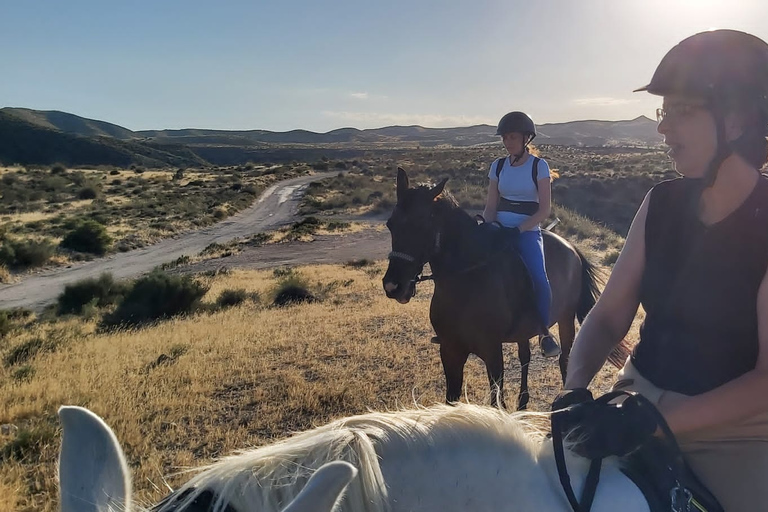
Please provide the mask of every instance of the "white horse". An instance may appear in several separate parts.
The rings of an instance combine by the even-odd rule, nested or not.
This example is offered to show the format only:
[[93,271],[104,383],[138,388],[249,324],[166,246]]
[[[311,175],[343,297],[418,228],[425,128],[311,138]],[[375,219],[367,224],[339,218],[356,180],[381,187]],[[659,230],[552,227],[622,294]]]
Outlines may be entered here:
[[[486,407],[461,405],[362,415],[342,419],[273,444],[224,459],[208,467],[159,505],[156,511],[208,510],[243,512],[329,512],[333,510],[363,512],[535,512],[571,512],[558,478],[551,443],[543,441],[543,435],[533,435],[524,420],[529,413],[509,413]],[[59,467],[62,512],[133,511],[130,494],[130,479],[122,450],[110,428],[95,414],[80,407],[62,407],[59,412],[64,428]],[[649,512],[649,507],[641,492],[621,471],[616,460],[607,459],[603,465],[592,512]],[[566,455],[573,489],[579,497],[588,469],[588,461],[570,453]]]

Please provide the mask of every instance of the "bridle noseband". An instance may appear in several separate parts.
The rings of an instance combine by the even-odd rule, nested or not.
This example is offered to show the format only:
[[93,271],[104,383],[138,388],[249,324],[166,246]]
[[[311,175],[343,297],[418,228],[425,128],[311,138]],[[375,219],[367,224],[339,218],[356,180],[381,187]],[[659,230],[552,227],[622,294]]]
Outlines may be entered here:
[[[441,245],[441,232],[438,230],[435,235],[435,240],[432,251],[428,255],[425,261],[421,265],[421,267],[417,275],[408,282],[414,284],[414,294],[415,292],[415,284],[421,282],[434,279],[433,275],[422,276],[423,268],[426,263],[440,251]],[[410,263],[414,263],[417,261],[415,257],[404,252],[396,251],[391,251],[388,255],[388,260],[400,259]]]

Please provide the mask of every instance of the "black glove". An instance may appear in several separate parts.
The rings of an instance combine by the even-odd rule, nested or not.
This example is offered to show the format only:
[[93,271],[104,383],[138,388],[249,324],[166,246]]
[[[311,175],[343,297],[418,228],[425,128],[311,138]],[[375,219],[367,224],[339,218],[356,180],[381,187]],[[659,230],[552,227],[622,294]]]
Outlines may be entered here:
[[569,390],[564,390],[558,394],[552,404],[551,409],[553,411],[561,410],[580,403],[589,402],[593,400],[593,396],[587,388],[577,388]]
[[503,231],[513,239],[519,237],[521,232],[519,228],[520,227],[511,227],[507,228],[505,227]]
[[578,443],[572,448],[576,453],[590,459],[600,459],[610,456],[624,456],[632,452],[650,440],[658,427],[657,413],[649,403],[630,396],[618,405],[606,405],[595,402],[587,402],[573,406],[570,412],[575,413],[573,419],[577,424],[570,437]]

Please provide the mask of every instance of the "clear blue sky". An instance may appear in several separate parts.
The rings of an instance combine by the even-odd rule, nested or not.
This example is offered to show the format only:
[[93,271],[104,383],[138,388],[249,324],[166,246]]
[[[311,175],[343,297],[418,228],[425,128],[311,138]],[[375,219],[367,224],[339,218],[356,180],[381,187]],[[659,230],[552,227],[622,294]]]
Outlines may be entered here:
[[289,130],[299,128],[322,132],[341,127],[371,128],[396,124],[438,127],[493,123],[508,110],[525,110],[539,123],[589,119],[630,119],[642,114],[650,116],[660,100],[631,90],[645,84],[665,52],[684,37],[709,28],[736,28],[768,39],[768,4],[763,0],[369,0],[231,0],[132,0],[120,2],[87,0],[2,0],[0,34],[0,105],[49,110],[61,110],[138,129],[189,128]]

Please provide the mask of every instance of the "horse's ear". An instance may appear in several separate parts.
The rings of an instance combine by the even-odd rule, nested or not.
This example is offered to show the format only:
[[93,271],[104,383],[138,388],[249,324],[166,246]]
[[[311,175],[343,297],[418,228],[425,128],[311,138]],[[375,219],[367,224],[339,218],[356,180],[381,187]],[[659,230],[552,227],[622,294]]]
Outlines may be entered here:
[[331,512],[344,493],[345,488],[353,480],[357,473],[357,469],[349,463],[341,461],[334,461],[326,464],[316,471],[296,498],[282,512]]
[[431,190],[432,196],[433,194],[433,199],[437,199],[437,198],[443,191],[446,184],[449,178],[445,178],[440,182],[433,188]]
[[130,478],[125,457],[113,432],[101,418],[87,409],[73,406],[62,406],[58,412],[63,428],[62,442],[59,461],[60,505],[61,512],[106,512],[112,510],[131,510]]
[[398,166],[397,179],[397,195],[398,201],[402,197],[404,193],[408,190],[409,186],[409,180],[405,170]]

